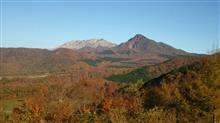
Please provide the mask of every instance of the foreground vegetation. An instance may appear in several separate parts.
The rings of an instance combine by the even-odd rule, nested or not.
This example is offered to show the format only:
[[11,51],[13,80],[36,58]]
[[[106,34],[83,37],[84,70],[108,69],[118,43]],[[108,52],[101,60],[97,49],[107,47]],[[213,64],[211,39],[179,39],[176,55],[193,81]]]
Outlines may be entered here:
[[[123,84],[113,83],[104,79],[84,74],[85,73],[80,74],[80,78],[78,81],[73,75],[53,76],[49,76],[44,78],[26,79],[2,79],[0,83],[0,97],[1,101],[0,114],[0,122],[7,123],[7,122],[18,123],[80,123],[78,122],[87,123],[95,122],[100,123],[162,123],[214,123],[220,122],[220,54],[206,57],[196,60],[189,64],[176,69],[158,72],[159,74],[151,79],[146,80],[142,78],[128,79],[134,82]],[[141,75],[146,76],[146,72],[141,72]]]

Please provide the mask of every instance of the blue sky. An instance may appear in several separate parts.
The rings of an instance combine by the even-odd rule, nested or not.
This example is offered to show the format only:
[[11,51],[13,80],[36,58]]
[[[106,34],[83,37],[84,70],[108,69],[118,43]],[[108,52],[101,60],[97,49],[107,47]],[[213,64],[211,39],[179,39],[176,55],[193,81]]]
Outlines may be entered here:
[[175,47],[191,52],[204,53],[209,49],[211,49],[213,42],[219,41],[219,10],[219,1],[215,0],[185,1],[180,0],[158,1],[154,2],[145,0],[145,2],[141,1],[136,2],[129,0],[124,0],[115,2],[110,0],[103,2],[98,1],[86,2],[72,2],[57,0],[46,2],[37,1],[35,0],[23,1],[13,0],[15,1],[3,0],[2,5],[2,35],[1,35],[3,47],[24,47],[45,48],[49,48],[57,46],[69,40],[97,38],[103,38],[107,40],[118,44],[127,40],[137,34],[142,34],[149,38],[153,39],[159,42],[163,42]]

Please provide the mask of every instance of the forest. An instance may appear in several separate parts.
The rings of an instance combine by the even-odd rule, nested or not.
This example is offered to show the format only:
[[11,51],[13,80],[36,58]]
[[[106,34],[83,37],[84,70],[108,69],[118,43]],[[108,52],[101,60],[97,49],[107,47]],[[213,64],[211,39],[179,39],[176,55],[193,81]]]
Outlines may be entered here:
[[[118,72],[118,74],[104,74],[102,75],[87,71],[75,72],[66,71],[62,74],[55,73],[44,77],[14,77],[12,78],[2,77],[0,81],[0,122],[3,123],[87,123],[173,123],[216,123],[220,122],[220,54],[217,53],[212,55],[193,58],[182,58],[174,59],[155,65],[144,66],[131,71],[129,70]],[[93,61],[85,60],[91,64],[98,61]]]

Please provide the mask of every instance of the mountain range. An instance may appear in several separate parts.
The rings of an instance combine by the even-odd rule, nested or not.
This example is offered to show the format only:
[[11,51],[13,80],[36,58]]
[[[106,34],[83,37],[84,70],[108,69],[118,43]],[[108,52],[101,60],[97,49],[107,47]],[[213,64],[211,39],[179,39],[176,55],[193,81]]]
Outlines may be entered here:
[[162,63],[163,62],[173,58],[180,57],[196,56],[198,54],[189,53],[185,51],[175,48],[164,43],[154,41],[140,34],[137,34],[126,42],[118,45],[109,42],[103,39],[78,40],[74,41],[67,42],[53,50],[42,49],[26,48],[0,48],[0,51],[2,58],[0,62],[1,72],[0,70],[0,75],[17,74],[25,74],[48,73],[66,70],[71,71],[74,67],[78,66],[80,68],[91,68],[110,69],[131,69],[147,65]]
[[175,56],[176,55],[189,55],[191,54],[184,51],[173,47],[161,42],[157,42],[146,37],[140,34],[137,34],[126,42],[118,45],[110,42],[103,39],[98,39],[80,40],[75,40],[68,42],[65,43],[60,46],[59,46],[55,49],[63,48],[75,50],[79,50],[86,51],[86,49],[95,50],[100,49],[105,50],[109,49],[116,53],[123,54],[140,53],[138,54],[147,53],[155,53],[159,54]]

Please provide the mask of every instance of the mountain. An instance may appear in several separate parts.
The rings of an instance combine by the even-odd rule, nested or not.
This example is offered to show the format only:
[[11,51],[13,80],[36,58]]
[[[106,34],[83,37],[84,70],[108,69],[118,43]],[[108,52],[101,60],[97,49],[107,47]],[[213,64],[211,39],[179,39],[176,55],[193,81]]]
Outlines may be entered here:
[[122,66],[137,67],[161,63],[168,60],[178,57],[198,56],[198,54],[189,53],[180,49],[177,49],[173,47],[161,42],[157,42],[146,37],[140,34],[137,34],[132,38],[128,40],[128,41],[110,49],[103,51],[101,51],[99,56],[119,58],[123,58],[130,59],[125,62],[129,64],[121,64],[118,66]]
[[0,75],[4,75],[29,74],[35,74],[48,73],[58,72],[64,70],[73,70],[72,67],[78,66],[78,67],[82,66],[82,68],[92,67],[96,68],[100,67],[101,70],[110,69],[118,70],[123,69],[131,69],[148,65],[157,64],[171,59],[177,57],[190,56],[195,55],[181,50],[176,49],[170,46],[163,43],[159,43],[150,39],[149,39],[142,35],[138,34],[126,42],[119,45],[114,44],[108,42],[103,39],[99,39],[81,40],[68,42],[53,50],[42,49],[26,48],[0,48],[0,52],[3,60],[0,60],[0,69],[1,67]]
[[188,53],[182,50],[178,49],[175,48],[166,44],[161,42],[157,42],[153,40],[149,39],[144,36],[140,34],[138,34],[133,37],[126,42],[121,44],[116,48],[118,51],[119,52],[127,51],[129,53],[150,53],[150,54],[154,53],[164,55],[174,56],[179,55],[190,55],[190,53]]
[[76,40],[65,43],[57,48],[64,48],[76,50],[88,48],[111,48],[116,46],[116,44],[111,43],[103,39],[91,39],[87,40]]
[[149,54],[151,57],[155,57],[165,55],[166,57],[182,55],[193,55],[180,49],[177,49],[171,46],[161,42],[157,42],[153,40],[148,38],[141,34],[137,34],[132,38],[130,39],[126,42],[119,45],[114,44],[107,41],[103,39],[99,39],[81,40],[75,40],[65,43],[57,48],[64,48],[76,50],[80,51],[95,52],[101,52],[103,55],[103,51],[106,52],[105,50],[108,50],[108,52],[112,52],[111,56],[116,53],[119,57],[122,55],[129,55],[132,57],[131,55],[135,55],[134,57],[140,57],[138,56],[144,57],[149,57]]

